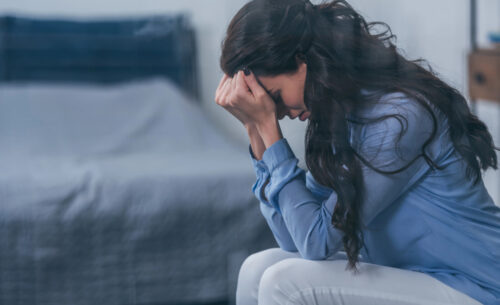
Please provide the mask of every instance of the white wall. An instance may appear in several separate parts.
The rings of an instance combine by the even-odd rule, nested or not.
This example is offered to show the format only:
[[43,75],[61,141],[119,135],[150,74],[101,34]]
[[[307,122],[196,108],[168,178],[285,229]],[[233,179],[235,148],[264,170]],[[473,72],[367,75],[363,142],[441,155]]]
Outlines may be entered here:
[[[0,14],[15,13],[34,15],[90,18],[108,16],[131,16],[157,14],[184,11],[189,11],[198,32],[199,60],[201,79],[203,106],[209,115],[225,132],[243,145],[249,145],[245,132],[239,121],[215,104],[214,99],[215,90],[222,75],[218,63],[220,52],[220,44],[224,36],[224,32],[231,18],[247,0],[191,0],[187,1],[169,0],[88,0],[84,1],[50,0],[0,0]],[[397,44],[410,59],[422,58],[427,59],[434,69],[449,83],[467,95],[466,66],[466,56],[469,49],[469,0],[421,0],[417,1],[405,0],[352,0],[348,1],[364,15],[368,21],[383,21],[389,24],[398,38]],[[482,45],[486,45],[486,31],[500,30],[500,0],[479,0],[479,30],[478,37]],[[285,136],[301,161],[299,165],[304,166],[304,139],[306,123],[295,120],[284,119],[281,125]],[[479,117],[484,120],[494,135],[496,144],[500,146],[500,110],[498,105],[487,101],[480,101],[478,109]],[[485,182],[490,193],[500,205],[500,173],[489,170],[485,176]],[[313,0],[314,4],[322,0]]]

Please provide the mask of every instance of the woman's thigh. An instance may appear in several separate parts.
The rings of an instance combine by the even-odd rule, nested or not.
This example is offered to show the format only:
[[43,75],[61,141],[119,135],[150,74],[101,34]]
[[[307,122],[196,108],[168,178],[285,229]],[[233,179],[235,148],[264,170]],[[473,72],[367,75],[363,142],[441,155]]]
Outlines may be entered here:
[[359,273],[353,274],[350,270],[345,270],[347,261],[343,259],[335,260],[316,261],[299,258],[289,258],[281,261],[267,268],[261,278],[258,290],[258,305],[287,305],[285,304],[330,305],[342,304],[357,305],[365,304],[376,305],[453,305],[480,305],[480,303],[434,278],[424,273],[361,262],[358,266]]
[[257,300],[259,283],[263,273],[269,266],[273,265],[282,260],[292,258],[296,258],[301,256],[296,252],[288,252],[278,248],[271,248],[253,254],[247,257],[240,268],[238,279],[236,294],[236,305],[257,305]]

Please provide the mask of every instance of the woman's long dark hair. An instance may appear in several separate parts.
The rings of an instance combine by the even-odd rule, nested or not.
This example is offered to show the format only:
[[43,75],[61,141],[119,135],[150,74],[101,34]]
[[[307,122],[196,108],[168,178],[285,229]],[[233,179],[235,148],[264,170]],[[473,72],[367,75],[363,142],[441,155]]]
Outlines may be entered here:
[[[311,113],[305,138],[307,167],[318,182],[335,190],[339,198],[332,216],[332,224],[344,232],[343,243],[349,260],[348,268],[356,270],[359,252],[363,245],[363,237],[360,227],[360,210],[363,196],[361,162],[379,172],[388,174],[400,171],[404,168],[391,172],[384,172],[368,164],[350,145],[346,115],[363,104],[375,101],[386,93],[401,92],[413,98],[430,112],[434,121],[433,133],[423,146],[421,155],[432,168],[440,168],[425,154],[425,148],[436,135],[437,119],[426,100],[446,115],[450,128],[450,135],[455,148],[467,163],[467,176],[477,183],[481,177],[481,169],[497,168],[497,158],[492,138],[484,123],[471,113],[465,99],[458,91],[439,79],[428,65],[428,71],[420,65],[424,60],[406,60],[391,41],[394,37],[388,25],[382,22],[367,23],[345,0],[328,1],[315,5],[303,0],[253,0],[244,5],[233,18],[228,27],[226,36],[222,43],[221,69],[231,77],[245,65],[258,76],[273,76],[297,71],[299,60],[307,61],[307,72],[304,96],[305,104]],[[366,99],[360,94],[360,89],[374,89],[375,94]],[[375,26],[385,26],[385,31],[374,33]]]

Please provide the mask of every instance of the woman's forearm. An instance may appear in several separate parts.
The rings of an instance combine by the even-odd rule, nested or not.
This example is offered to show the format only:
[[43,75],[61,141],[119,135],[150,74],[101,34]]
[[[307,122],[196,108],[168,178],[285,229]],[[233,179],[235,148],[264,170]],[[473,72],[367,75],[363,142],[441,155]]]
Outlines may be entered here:
[[[260,204],[260,209],[276,241],[282,250],[292,252],[296,252],[298,251],[286,227],[282,217],[274,208],[261,201]],[[266,148],[263,140],[255,126],[246,126],[253,154],[256,159],[261,160],[264,152]],[[267,201],[265,197],[264,190],[269,181],[269,177],[260,188],[260,193],[263,199]]]
[[[266,150],[266,146],[255,125],[250,125],[252,126],[246,126],[248,134],[250,141],[250,143],[254,156],[257,160],[261,160],[264,152]],[[262,195],[265,199],[264,190],[269,181],[269,178],[264,184],[262,187],[261,192]]]
[[266,149],[266,147],[255,125],[248,125],[246,127],[250,142],[251,147],[255,157],[257,160],[261,160],[263,154]]
[[282,132],[277,118],[275,116],[274,119],[267,120],[262,123],[258,124],[256,124],[256,128],[265,145],[266,149],[267,148],[271,146],[278,141],[283,138]]

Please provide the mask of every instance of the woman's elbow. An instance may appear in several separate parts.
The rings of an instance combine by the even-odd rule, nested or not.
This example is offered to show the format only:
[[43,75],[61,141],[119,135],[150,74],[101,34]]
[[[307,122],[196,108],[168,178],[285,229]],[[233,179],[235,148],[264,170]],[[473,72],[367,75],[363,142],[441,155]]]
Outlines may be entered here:
[[299,251],[294,247],[284,247],[280,246],[281,249],[287,252],[296,253]]
[[312,241],[305,240],[307,241],[299,248],[299,252],[301,256],[305,259],[312,260],[323,260],[327,258],[329,253],[328,249],[327,244],[326,242]]
[[307,239],[299,250],[300,255],[305,259],[312,260],[324,260],[338,252],[342,245],[340,241],[331,242],[326,239],[328,238],[323,238],[319,240]]
[[305,259],[310,260],[324,260],[328,257],[327,256],[317,253],[304,253],[300,255]]
[[278,238],[277,239],[275,235],[275,239],[279,247],[283,250],[289,252],[298,252],[298,250],[293,241],[294,240],[288,239]]
[[298,252],[298,250],[295,246],[294,244],[284,243],[278,243],[279,247],[283,250],[289,252]]

